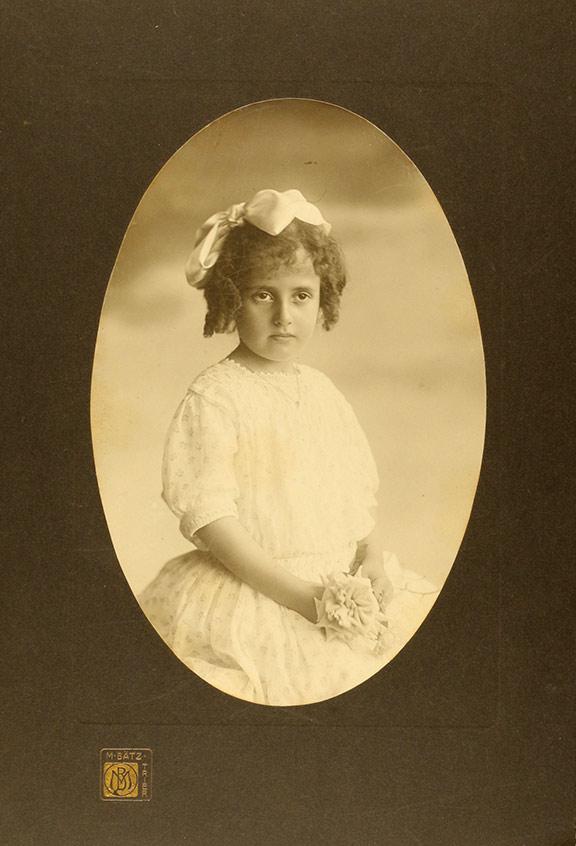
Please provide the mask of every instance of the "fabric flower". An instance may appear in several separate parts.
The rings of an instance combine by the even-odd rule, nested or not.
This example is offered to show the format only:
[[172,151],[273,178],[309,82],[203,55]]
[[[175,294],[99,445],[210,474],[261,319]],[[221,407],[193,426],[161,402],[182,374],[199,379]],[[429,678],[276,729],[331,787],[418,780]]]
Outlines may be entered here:
[[324,579],[324,591],[320,600],[315,599],[316,608],[318,615],[316,626],[325,630],[327,640],[337,639],[345,642],[353,649],[368,650],[379,654],[384,650],[387,637],[387,623],[372,589],[371,581],[361,575],[361,568],[355,576],[349,573],[339,573],[331,574]]

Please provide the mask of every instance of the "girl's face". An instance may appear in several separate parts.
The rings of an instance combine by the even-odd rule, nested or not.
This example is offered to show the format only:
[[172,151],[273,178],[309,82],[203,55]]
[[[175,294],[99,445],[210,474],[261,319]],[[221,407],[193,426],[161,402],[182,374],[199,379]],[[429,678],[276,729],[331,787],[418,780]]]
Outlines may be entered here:
[[267,278],[250,280],[242,292],[243,304],[236,323],[240,341],[239,351],[255,369],[279,369],[296,358],[312,335],[318,320],[320,301],[320,281],[314,270],[311,260],[307,257],[290,267],[283,267]]

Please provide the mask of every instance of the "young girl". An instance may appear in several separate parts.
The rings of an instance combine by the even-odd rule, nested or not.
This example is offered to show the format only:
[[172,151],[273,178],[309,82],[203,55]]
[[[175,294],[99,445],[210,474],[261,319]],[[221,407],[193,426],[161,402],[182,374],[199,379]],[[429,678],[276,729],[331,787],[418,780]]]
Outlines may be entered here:
[[[424,579],[401,569],[395,557],[383,551],[374,518],[377,473],[370,450],[351,407],[325,375],[297,361],[319,322],[328,330],[336,323],[346,278],[341,254],[320,211],[297,191],[262,190],[251,200],[211,216],[197,233],[196,245],[185,270],[189,283],[203,289],[207,304],[204,335],[236,329],[240,342],[229,356],[197,376],[179,407],[168,432],[163,465],[163,496],[195,549],[169,562],[140,596],[141,605],[151,622],[185,665],[214,686],[239,698],[270,705],[299,705],[329,698],[345,691],[371,676],[398,651],[426,616],[437,590]],[[318,604],[330,573],[356,572],[360,566],[388,620],[388,648],[379,655],[369,648],[355,648],[318,626]]]

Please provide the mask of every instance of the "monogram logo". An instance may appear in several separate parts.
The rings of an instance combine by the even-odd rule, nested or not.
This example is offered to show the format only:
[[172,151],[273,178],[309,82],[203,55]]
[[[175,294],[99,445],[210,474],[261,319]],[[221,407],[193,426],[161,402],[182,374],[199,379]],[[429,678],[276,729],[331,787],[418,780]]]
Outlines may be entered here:
[[104,765],[104,784],[105,792],[110,796],[115,796],[121,798],[133,797],[137,795],[138,783],[138,765],[122,764],[117,764],[113,763]]
[[101,768],[101,798],[109,800],[150,800],[150,785],[152,753],[150,749],[128,749],[103,749],[100,754]]

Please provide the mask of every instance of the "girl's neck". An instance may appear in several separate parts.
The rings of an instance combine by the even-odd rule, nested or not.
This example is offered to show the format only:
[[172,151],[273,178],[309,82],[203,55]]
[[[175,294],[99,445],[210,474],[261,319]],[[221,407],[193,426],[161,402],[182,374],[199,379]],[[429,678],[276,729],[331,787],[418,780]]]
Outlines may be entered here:
[[227,357],[227,358],[240,364],[250,370],[257,372],[293,373],[296,372],[295,362],[291,360],[285,361],[276,361],[264,358],[255,354],[241,342]]

